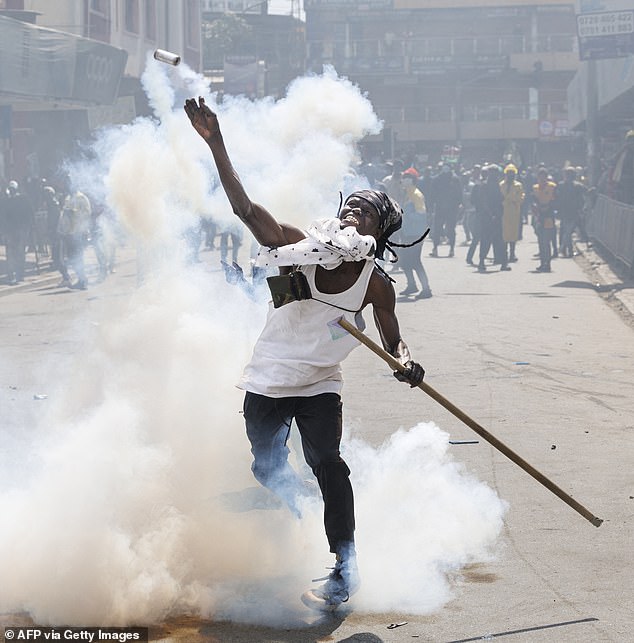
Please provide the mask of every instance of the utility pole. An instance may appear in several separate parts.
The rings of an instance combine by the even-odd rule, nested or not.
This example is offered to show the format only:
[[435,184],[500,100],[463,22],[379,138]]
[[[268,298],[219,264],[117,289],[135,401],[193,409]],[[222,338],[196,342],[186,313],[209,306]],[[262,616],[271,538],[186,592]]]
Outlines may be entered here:
[[597,71],[597,60],[591,59],[586,62],[587,66],[586,87],[586,97],[587,103],[586,107],[587,143],[587,162],[590,186],[595,186],[599,178],[599,153],[598,112],[598,94]]

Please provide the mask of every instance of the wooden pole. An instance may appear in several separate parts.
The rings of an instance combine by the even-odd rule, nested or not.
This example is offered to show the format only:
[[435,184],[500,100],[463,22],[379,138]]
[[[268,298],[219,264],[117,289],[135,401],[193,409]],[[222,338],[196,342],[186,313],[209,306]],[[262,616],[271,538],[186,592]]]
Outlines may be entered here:
[[[585,518],[595,526],[598,527],[602,524],[603,520],[595,516],[588,510],[507,446],[455,405],[424,381],[417,386],[421,389],[493,446]],[[403,372],[406,368],[395,358],[342,317],[337,323],[343,328],[385,361],[386,361],[393,370]]]

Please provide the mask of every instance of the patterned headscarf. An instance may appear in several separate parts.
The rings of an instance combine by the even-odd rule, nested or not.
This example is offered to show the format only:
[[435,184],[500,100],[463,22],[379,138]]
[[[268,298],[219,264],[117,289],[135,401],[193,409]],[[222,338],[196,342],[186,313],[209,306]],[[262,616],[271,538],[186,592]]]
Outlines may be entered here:
[[379,215],[379,226],[380,236],[378,240],[375,255],[376,259],[384,259],[383,254],[389,238],[392,234],[401,228],[403,212],[399,204],[384,192],[367,189],[352,192],[346,199],[345,204],[352,198],[359,198],[371,204],[377,211]]

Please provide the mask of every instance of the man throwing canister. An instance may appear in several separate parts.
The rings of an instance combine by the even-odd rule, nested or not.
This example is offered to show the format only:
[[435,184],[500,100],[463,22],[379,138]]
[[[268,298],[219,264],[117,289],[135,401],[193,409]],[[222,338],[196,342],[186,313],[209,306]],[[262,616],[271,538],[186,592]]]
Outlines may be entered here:
[[[349,469],[339,453],[342,434],[341,362],[359,342],[336,323],[342,316],[359,327],[363,325],[361,310],[370,304],[385,349],[407,367],[403,373],[395,373],[396,378],[416,387],[424,378],[424,369],[411,359],[408,348],[401,337],[395,311],[395,293],[390,279],[375,262],[390,247],[389,236],[401,227],[402,208],[384,193],[365,189],[348,196],[336,217],[314,221],[306,231],[276,220],[264,207],[250,200],[228,156],[216,115],[201,98],[186,100],[184,108],[192,124],[210,148],[223,187],[234,212],[261,245],[257,266],[279,266],[281,283],[275,284],[274,306],[270,306],[267,320],[238,386],[245,390],[244,411],[246,429],[254,458],[252,470],[257,480],[282,498],[293,512],[300,514],[298,502],[306,492],[304,484],[288,462],[287,440],[293,418],[298,425],[305,457],[318,482],[324,501],[324,525],[331,552],[336,555],[335,567],[322,586],[306,591],[301,599],[310,607],[329,611],[347,600],[359,586],[354,539],[354,502]],[[279,297],[286,285],[289,293]]]

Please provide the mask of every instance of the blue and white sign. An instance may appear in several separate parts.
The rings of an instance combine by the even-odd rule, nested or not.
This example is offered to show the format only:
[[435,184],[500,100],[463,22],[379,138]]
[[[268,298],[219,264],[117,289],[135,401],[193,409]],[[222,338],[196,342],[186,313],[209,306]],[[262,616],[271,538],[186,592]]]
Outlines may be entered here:
[[632,0],[577,0],[577,31],[579,43],[579,54],[581,60],[592,60],[618,58],[634,54],[634,6]]

